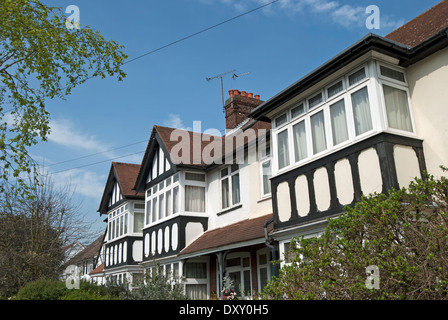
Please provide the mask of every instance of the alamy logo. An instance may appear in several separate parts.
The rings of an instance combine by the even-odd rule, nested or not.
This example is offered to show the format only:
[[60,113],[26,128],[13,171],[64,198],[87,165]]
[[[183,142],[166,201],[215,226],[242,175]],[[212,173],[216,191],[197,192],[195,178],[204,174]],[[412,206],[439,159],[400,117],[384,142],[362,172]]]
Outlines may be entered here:
[[66,14],[70,14],[71,15],[66,18],[65,27],[70,30],[75,29],[80,29],[80,11],[78,6],[74,5],[68,5],[65,11]]
[[365,14],[370,14],[367,18],[365,22],[366,28],[370,30],[373,29],[380,29],[380,10],[378,6],[374,5],[369,5],[366,9]]
[[369,265],[366,269],[367,278],[365,284],[368,290],[369,289],[378,289],[380,288],[379,283],[380,285],[380,275],[379,268],[375,265]]

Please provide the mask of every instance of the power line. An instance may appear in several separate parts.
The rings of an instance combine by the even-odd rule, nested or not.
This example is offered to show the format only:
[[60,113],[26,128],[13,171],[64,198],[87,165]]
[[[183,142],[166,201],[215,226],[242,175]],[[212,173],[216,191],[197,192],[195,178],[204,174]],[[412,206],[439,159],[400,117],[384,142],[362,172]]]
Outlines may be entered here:
[[107,150],[90,154],[86,155],[76,158],[70,159],[55,163],[47,165],[42,166],[44,167],[49,167],[57,165],[66,163],[83,159],[97,155],[102,154],[113,151],[125,148],[131,146],[139,144],[145,142],[147,142],[147,138],[146,140],[139,141],[137,142],[122,146]]
[[137,152],[121,156],[110,159],[100,161],[80,166],[67,169],[49,173],[50,174],[55,174],[64,172],[76,169],[78,169],[90,166],[107,162],[112,161],[118,159],[124,158],[130,156],[140,154],[144,152],[145,151],[141,151]]
[[273,4],[274,3],[279,1],[280,0],[275,0],[270,2],[250,10],[238,15],[228,19],[216,24],[189,35],[172,42],[153,50],[136,57],[123,63],[124,64],[126,64],[134,61],[143,57],[151,54],[161,50],[178,43],[193,37],[210,30],[224,24],[232,21],[241,17],[249,14],[256,11]]

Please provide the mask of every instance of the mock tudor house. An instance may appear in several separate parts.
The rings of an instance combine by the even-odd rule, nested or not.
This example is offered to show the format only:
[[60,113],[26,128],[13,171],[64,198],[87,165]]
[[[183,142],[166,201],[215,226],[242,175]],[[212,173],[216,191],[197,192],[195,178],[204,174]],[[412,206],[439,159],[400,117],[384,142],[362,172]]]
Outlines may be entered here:
[[206,299],[221,292],[224,276],[230,277],[241,295],[249,296],[262,289],[270,277],[271,250],[265,243],[264,224],[272,218],[270,196],[270,158],[269,138],[270,124],[262,121],[255,121],[247,117],[250,111],[262,103],[258,95],[231,89],[225,105],[227,133],[222,137],[154,125],[135,185],[136,192],[145,192],[146,212],[143,233],[143,268],[151,268],[156,263],[168,273],[183,277],[186,294],[195,299]]
[[103,283],[108,279],[111,281],[131,283],[142,278],[143,271],[139,264],[142,260],[142,229],[144,221],[145,206],[143,193],[136,193],[133,189],[134,185],[140,166],[135,164],[112,162],[98,212],[102,215],[106,215],[107,229],[104,241],[103,254],[103,265],[97,264],[91,275],[95,278],[96,282]]
[[278,243],[280,256],[285,257],[292,237],[317,237],[325,227],[327,220],[341,213],[344,205],[354,205],[363,194],[387,193],[390,188],[406,187],[414,177],[422,177],[424,171],[439,177],[442,173],[439,166],[448,164],[448,2],[446,0],[384,37],[373,34],[367,35],[313,71],[274,96],[255,109],[250,116],[258,120],[272,121],[272,167],[273,175],[271,181],[274,229],[270,237]]
[[130,275],[159,266],[168,274],[183,277],[186,293],[193,299],[205,299],[220,295],[225,279],[230,278],[239,296],[250,297],[259,292],[276,272],[271,262],[280,259],[284,265],[292,237],[314,237],[322,233],[329,219],[342,214],[344,205],[354,205],[364,195],[387,192],[392,188],[405,187],[415,177],[422,177],[424,170],[436,176],[443,174],[438,165],[448,165],[448,89],[448,0],[446,0],[384,37],[370,33],[264,103],[258,95],[231,89],[224,107],[227,131],[224,136],[157,126],[153,127],[141,165],[113,163],[100,206],[100,213],[107,215],[107,230],[105,242],[105,263],[96,273],[112,276],[121,281]]

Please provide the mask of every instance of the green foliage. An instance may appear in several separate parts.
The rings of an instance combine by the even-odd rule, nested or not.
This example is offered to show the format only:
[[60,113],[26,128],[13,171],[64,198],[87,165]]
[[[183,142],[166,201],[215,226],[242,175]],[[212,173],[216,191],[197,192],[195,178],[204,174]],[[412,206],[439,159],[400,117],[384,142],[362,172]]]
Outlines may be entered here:
[[32,174],[37,177],[37,172],[33,160],[27,153],[27,149],[41,140],[45,141],[50,131],[49,122],[49,114],[45,107],[45,100],[66,97],[77,86],[94,77],[117,76],[119,82],[126,76],[121,67],[127,56],[121,51],[122,46],[113,41],[108,41],[98,32],[87,26],[70,30],[65,27],[66,17],[62,9],[44,5],[37,0],[2,0],[0,4],[0,167],[0,192],[4,192],[5,184],[12,178],[19,185],[13,189],[18,194],[28,196],[28,189],[26,183],[21,176],[22,173]]
[[27,284],[21,289],[19,291],[14,299],[17,300],[59,300],[67,291],[65,283],[61,281],[49,280],[38,280],[31,282]]
[[[444,176],[437,180],[432,176],[428,176],[423,179],[416,179],[406,188],[399,190],[390,190],[389,195],[375,194],[365,197],[352,208],[346,207],[345,212],[335,219],[330,219],[322,237],[309,239],[295,238],[291,242],[292,263],[281,270],[279,277],[275,278],[264,290],[262,297],[273,299],[448,299],[448,257],[448,181]],[[379,289],[366,287],[367,276],[365,268],[372,265],[377,266],[379,271]]]
[[98,286],[81,280],[79,289],[68,289],[65,282],[61,281],[44,279],[31,282],[25,285],[17,294],[14,298],[14,300],[107,300],[118,299],[118,294],[103,286]]
[[183,285],[181,279],[175,277],[171,274],[165,274],[160,267],[157,265],[145,271],[145,281],[135,285],[129,290],[129,286],[125,286],[120,296],[121,299],[126,300],[183,300],[189,298],[183,294]]

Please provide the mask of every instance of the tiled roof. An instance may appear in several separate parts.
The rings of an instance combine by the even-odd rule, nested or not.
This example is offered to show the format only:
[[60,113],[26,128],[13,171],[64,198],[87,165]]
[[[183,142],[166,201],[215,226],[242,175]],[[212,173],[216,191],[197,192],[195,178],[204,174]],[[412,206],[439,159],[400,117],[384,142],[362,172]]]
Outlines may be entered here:
[[[256,218],[244,220],[221,228],[218,228],[207,231],[180,252],[179,255],[183,255],[200,251],[214,249],[214,248],[218,249],[220,247],[252,240],[264,238],[264,226],[265,222],[272,218],[273,214],[269,214]],[[272,224],[269,224],[268,231],[272,232]]]
[[[205,147],[218,139],[222,139],[222,155],[225,156],[225,140],[226,136],[216,136],[184,130],[158,126],[154,126],[154,127],[166,148],[169,154],[172,151],[173,147],[181,141],[181,137],[177,140],[171,138],[171,135],[174,130],[180,130],[188,133],[190,140],[190,165],[202,167],[206,165],[203,158],[199,159],[197,158],[202,155]],[[235,139],[240,134],[242,134],[249,129],[254,129],[257,138],[261,134],[267,133],[271,128],[271,124],[267,122],[253,120],[251,119],[241,127],[240,130],[228,136],[229,137],[233,136]],[[201,154],[194,154],[193,142],[195,138],[201,141]],[[232,153],[236,146],[234,141]],[[245,143],[251,142],[246,140],[245,139]]]
[[76,264],[85,260],[90,259],[95,257],[99,254],[104,238],[104,234],[100,236],[90,244],[83,250],[77,254],[66,263],[65,265],[76,265]]
[[[112,162],[112,167],[114,168],[116,177],[120,186],[121,191],[124,197],[135,197],[136,195],[135,190],[133,190],[134,185],[138,174],[140,169],[140,165],[138,164],[123,163],[117,162]],[[144,193],[138,193],[137,196],[144,197]]]
[[90,272],[89,275],[92,275],[101,273],[104,269],[104,263],[101,264]]
[[448,0],[444,0],[428,10],[387,35],[386,38],[406,45],[412,47],[413,47],[448,27]]

